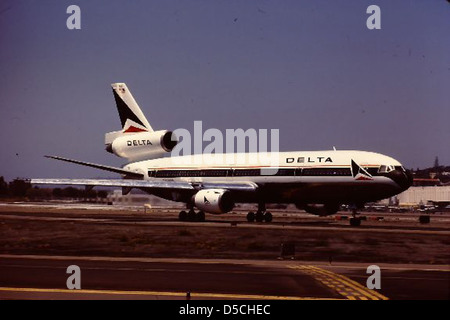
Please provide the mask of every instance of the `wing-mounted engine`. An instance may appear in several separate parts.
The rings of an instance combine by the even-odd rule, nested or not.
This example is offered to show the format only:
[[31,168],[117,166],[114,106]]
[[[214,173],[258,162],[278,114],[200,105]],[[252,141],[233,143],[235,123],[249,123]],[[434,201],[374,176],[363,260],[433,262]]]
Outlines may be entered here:
[[206,189],[198,191],[194,196],[193,199],[194,204],[198,209],[209,213],[218,214],[226,213],[232,210],[234,206],[234,202],[231,195],[230,191],[222,189]]
[[147,159],[161,156],[172,151],[178,142],[176,137],[171,131],[163,130],[152,132],[144,132],[132,134],[119,134],[116,136],[112,133],[106,136],[106,150],[109,152],[114,154],[119,157],[128,159],[128,160],[133,161],[143,159]]

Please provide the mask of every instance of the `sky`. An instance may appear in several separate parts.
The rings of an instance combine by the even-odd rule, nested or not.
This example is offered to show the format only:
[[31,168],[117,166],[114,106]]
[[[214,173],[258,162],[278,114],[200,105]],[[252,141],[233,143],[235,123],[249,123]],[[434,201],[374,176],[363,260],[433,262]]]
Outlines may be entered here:
[[[432,167],[436,155],[442,165],[450,165],[450,3],[444,0],[379,0],[241,1],[237,0],[97,1],[4,0],[0,4],[0,164],[0,175],[9,180],[16,178],[50,178],[65,177],[80,178],[111,177],[109,173],[43,158],[48,154],[115,166],[123,165],[125,161],[104,151],[104,134],[121,128],[110,85],[115,82],[126,82],[154,129],[170,129],[185,128],[192,131],[194,121],[203,120],[203,128],[234,129],[280,129],[280,151],[347,149],[379,152],[394,157],[408,168]],[[373,3],[381,8],[381,30],[368,30],[366,8]],[[66,25],[68,5],[77,4],[81,10],[81,30],[69,30]]]

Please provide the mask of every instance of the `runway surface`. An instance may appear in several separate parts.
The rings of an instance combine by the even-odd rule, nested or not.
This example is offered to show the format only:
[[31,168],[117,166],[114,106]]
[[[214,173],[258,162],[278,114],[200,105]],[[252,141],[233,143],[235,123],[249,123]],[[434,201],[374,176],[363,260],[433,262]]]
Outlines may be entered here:
[[349,212],[343,212],[333,216],[319,217],[302,212],[285,210],[273,210],[274,221],[270,223],[246,223],[246,211],[239,210],[232,213],[221,215],[207,215],[206,222],[184,222],[178,221],[179,208],[156,208],[145,210],[141,207],[112,206],[104,205],[71,203],[67,204],[35,203],[0,203],[0,221],[11,219],[15,220],[72,222],[94,224],[133,226],[139,225],[144,226],[164,226],[171,227],[191,225],[202,227],[222,227],[227,228],[231,225],[242,228],[307,230],[351,232],[367,232],[368,227],[371,232],[405,234],[436,234],[450,237],[450,214],[446,213],[433,215],[430,224],[418,224],[419,214],[403,213],[405,214],[391,213],[367,212],[362,213],[366,218],[359,227],[350,227],[348,221]]
[[[207,222],[179,222],[176,208],[154,208],[150,213],[137,208],[82,204],[0,204],[0,299],[179,299],[258,299],[306,300],[324,299],[355,300],[416,299],[450,299],[449,256],[450,214],[433,215],[430,224],[419,224],[417,214],[367,213],[367,220],[359,227],[350,227],[345,219],[339,218],[346,213],[333,217],[318,217],[306,214],[280,210],[273,212],[275,220],[271,223],[247,223],[244,211],[219,216],[207,215]],[[366,287],[367,267],[374,264],[381,268],[381,290],[371,290]],[[67,268],[70,264],[81,267],[81,290],[67,290]],[[280,244],[291,242],[296,246],[295,259],[280,260]]]
[[[281,261],[171,259],[86,257],[0,255],[0,299],[187,299],[189,294],[191,300],[206,299],[308,299],[378,300],[395,299],[449,299],[449,266],[393,265],[380,265],[382,290],[371,290],[366,287],[368,265],[360,263],[342,263],[334,265],[312,262]],[[81,290],[67,290],[66,281],[69,276],[66,272],[69,265],[78,265],[81,270]]]

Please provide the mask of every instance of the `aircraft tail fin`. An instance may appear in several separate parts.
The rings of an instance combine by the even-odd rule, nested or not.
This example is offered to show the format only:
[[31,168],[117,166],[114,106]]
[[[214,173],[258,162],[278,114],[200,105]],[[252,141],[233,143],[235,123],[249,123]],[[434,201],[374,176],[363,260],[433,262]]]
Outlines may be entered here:
[[138,105],[125,83],[114,83],[110,86],[112,86],[114,96],[122,127],[122,133],[154,132],[152,128],[145,116]]

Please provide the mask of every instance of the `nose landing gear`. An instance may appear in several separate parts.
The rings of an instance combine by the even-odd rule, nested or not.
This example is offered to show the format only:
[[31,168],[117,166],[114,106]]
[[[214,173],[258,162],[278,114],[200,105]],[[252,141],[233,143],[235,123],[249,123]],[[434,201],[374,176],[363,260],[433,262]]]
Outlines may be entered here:
[[352,226],[357,227],[361,225],[361,218],[357,217],[353,217],[348,221],[350,221],[350,225]]
[[361,225],[361,220],[363,220],[359,217],[356,216],[360,213],[357,212],[357,208],[355,205],[352,209],[352,218],[349,219],[350,225],[354,227],[357,227]]

